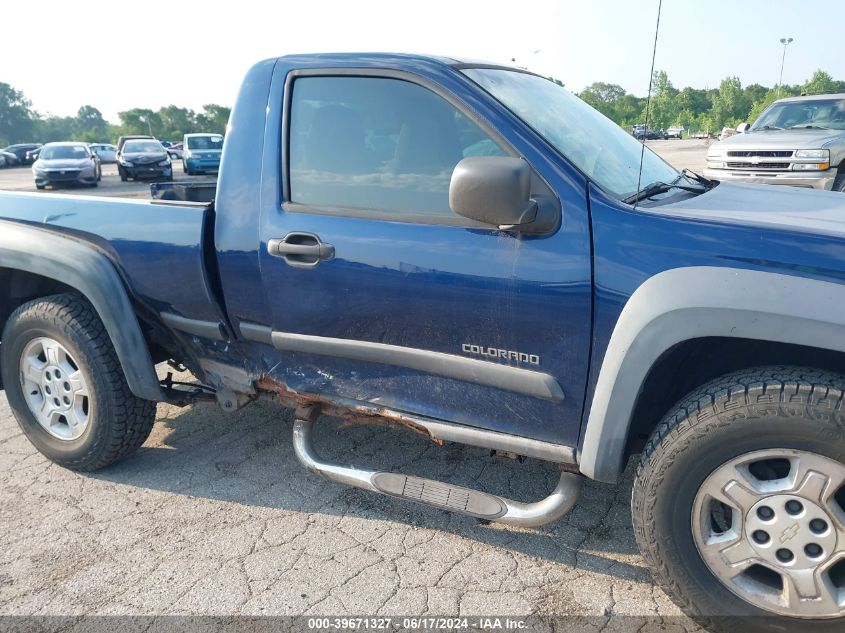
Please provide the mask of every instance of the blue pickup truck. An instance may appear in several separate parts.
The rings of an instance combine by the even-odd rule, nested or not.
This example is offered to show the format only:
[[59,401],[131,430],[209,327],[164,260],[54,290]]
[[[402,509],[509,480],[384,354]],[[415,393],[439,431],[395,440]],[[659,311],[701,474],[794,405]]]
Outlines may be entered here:
[[[633,455],[638,462],[631,506],[636,537],[655,578],[686,612],[713,629],[727,631],[841,631],[845,607],[845,199],[839,194],[716,182],[673,168],[556,83],[523,70],[436,57],[370,54],[290,56],[257,63],[244,79],[227,132],[216,198],[211,204],[0,193],[0,360],[7,399],[24,433],[46,457],[67,468],[87,471],[104,467],[136,450],[150,433],[157,401],[184,405],[213,402],[230,412],[264,397],[296,409],[292,441],[297,458],[310,470],[341,483],[510,525],[529,527],[559,519],[575,504],[583,478],[616,483]],[[519,501],[417,476],[328,462],[314,449],[313,428],[320,414],[408,428],[439,442],[453,442],[558,464],[560,484],[537,502]],[[201,386],[188,388],[158,377],[156,363],[190,369]]]

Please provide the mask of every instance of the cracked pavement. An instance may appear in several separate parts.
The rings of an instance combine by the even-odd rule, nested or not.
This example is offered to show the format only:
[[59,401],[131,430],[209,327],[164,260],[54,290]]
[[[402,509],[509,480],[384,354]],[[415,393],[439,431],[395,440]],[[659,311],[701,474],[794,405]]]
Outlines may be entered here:
[[[681,612],[652,581],[634,541],[629,509],[632,469],[618,487],[586,481],[579,503],[567,518],[546,527],[523,529],[496,525],[328,482],[300,468],[291,447],[292,411],[261,401],[230,415],[209,404],[182,409],[159,404],[157,422],[149,439],[135,456],[97,473],[77,474],[49,463],[22,435],[0,391],[0,615],[423,615],[598,616],[599,630],[615,615],[639,616],[632,630],[699,631],[689,620],[675,618]],[[317,447],[326,458],[440,479],[524,500],[535,500],[555,488],[556,467],[531,460],[524,462],[490,457],[486,451],[455,445],[439,446],[410,432],[376,427],[339,428],[338,422],[324,417],[317,425]]]

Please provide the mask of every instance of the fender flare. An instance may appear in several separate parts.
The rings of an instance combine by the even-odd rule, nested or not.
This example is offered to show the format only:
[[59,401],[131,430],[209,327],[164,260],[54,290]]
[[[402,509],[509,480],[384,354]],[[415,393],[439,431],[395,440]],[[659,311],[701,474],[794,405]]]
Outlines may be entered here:
[[600,369],[579,458],[579,468],[584,475],[600,481],[616,482],[624,469],[623,461],[633,414],[641,388],[652,367],[662,354],[678,343],[703,337],[728,337],[771,341],[845,352],[845,285],[783,274],[725,267],[687,267],[664,271],[646,280],[629,298],[614,328]]
[[113,263],[100,251],[84,242],[46,230],[13,222],[0,222],[0,267],[28,272],[58,281],[81,292],[92,305],[100,317],[113,344],[130,389],[137,397],[154,401],[165,399],[145,340],[125,287]]

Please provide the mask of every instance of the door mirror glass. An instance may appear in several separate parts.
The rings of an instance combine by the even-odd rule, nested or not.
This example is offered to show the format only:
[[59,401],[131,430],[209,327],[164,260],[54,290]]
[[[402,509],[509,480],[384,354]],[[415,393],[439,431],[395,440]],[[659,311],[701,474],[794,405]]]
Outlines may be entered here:
[[456,166],[452,175],[449,190],[449,203],[454,212],[465,217],[504,229],[513,229],[532,222],[537,216],[537,203],[531,199],[531,171],[529,165],[520,158],[496,156],[477,156],[463,159]]

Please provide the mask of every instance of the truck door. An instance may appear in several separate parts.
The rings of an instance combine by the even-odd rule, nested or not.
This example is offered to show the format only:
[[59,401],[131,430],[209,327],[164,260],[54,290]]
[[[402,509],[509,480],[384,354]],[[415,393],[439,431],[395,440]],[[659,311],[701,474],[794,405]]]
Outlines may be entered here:
[[[472,222],[451,212],[448,200],[449,179],[456,164],[466,156],[524,154],[481,117],[443,89],[404,73],[337,73],[303,72],[285,81],[286,124],[279,127],[283,138],[278,197],[270,194],[265,173],[262,205],[260,265],[263,287],[272,309],[272,342],[279,355],[272,374],[293,389],[371,403],[419,415],[573,446],[577,440],[587,370],[591,331],[591,262],[586,203],[556,171],[545,166],[548,192],[566,186],[572,198],[562,200],[561,226],[550,235],[529,237]],[[266,333],[258,335],[247,326],[242,333],[267,342]],[[274,138],[270,127],[265,145]]]

